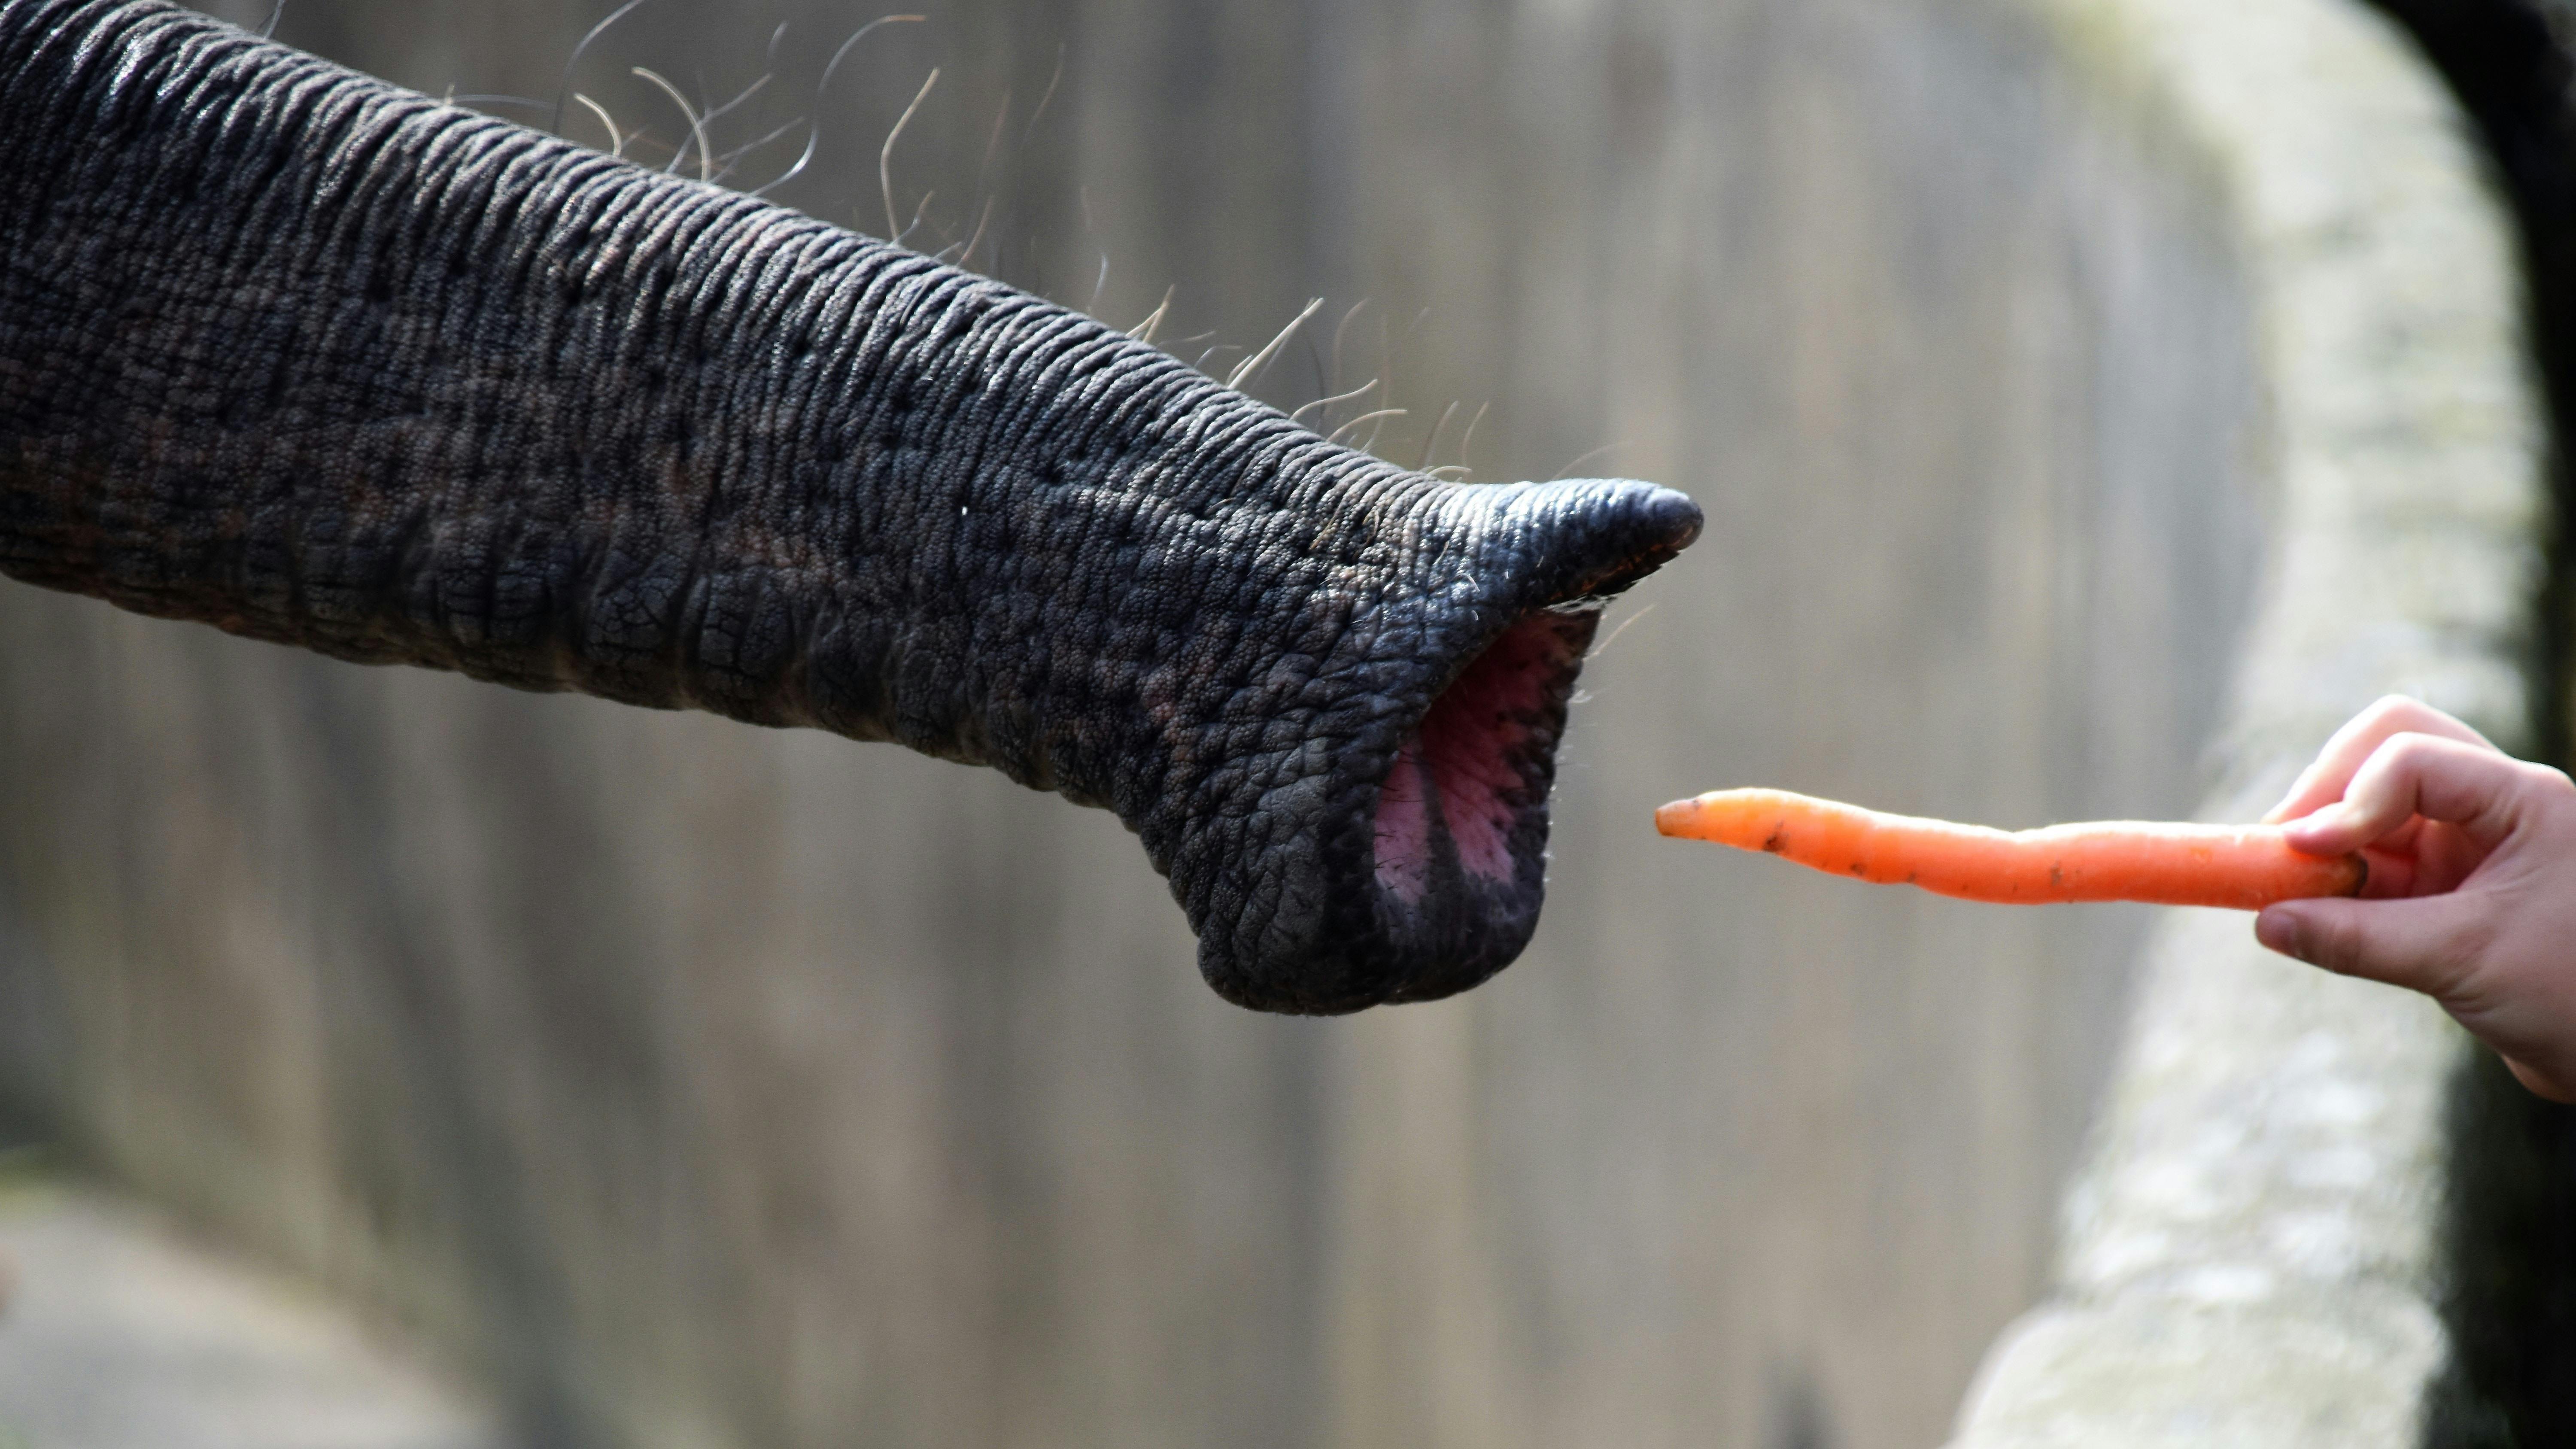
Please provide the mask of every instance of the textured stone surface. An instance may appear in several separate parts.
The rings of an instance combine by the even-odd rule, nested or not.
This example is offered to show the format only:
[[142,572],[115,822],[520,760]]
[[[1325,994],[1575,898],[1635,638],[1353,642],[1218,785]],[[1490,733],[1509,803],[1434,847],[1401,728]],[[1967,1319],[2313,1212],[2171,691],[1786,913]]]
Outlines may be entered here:
[[[2126,67],[2145,114],[2188,135],[2224,179],[2264,338],[2277,539],[2222,740],[2226,779],[2203,807],[2211,819],[2259,814],[2334,726],[2380,693],[2411,692],[2470,719],[2511,748],[2527,742],[2526,653],[2544,507],[2536,407],[2523,371],[2510,237],[2446,94],[2377,15],[2342,0],[2083,0],[2041,7],[2089,37],[2097,65]],[[2261,951],[2238,916],[2177,910],[2157,925],[2120,1067],[2067,1210],[2056,1299],[2000,1339],[1963,1410],[1955,1449],[2214,1445],[2269,1449],[2412,1449],[2448,1350],[2438,1320],[2444,1095],[2467,1038],[2421,998],[2316,972]]]
[[2132,1302],[2103,1307],[2054,1306],[2022,1318],[1997,1347],[1998,1361],[2009,1369],[1985,1381],[1969,1403],[1978,1445],[2006,1449],[2329,1449],[2341,1445],[2415,1445],[2422,1429],[2415,1392],[2443,1360],[2442,1327],[2417,1295],[2402,1292],[2361,1290],[2323,1296],[2273,1295],[2254,1301],[2172,1301],[2145,1312]]

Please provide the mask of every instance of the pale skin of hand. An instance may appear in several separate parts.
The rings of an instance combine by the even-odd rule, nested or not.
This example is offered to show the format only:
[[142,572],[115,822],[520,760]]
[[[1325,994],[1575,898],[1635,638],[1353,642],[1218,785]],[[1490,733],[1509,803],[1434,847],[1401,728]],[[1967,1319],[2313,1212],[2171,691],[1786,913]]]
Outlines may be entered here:
[[2370,874],[2360,898],[2303,900],[2271,906],[2256,921],[2256,937],[2268,948],[2335,972],[2402,986],[2429,995],[2502,1058],[2526,1088],[2558,1102],[2576,1101],[2576,785],[2561,771],[2512,759],[2463,722],[2413,699],[2381,699],[2338,731],[2265,821],[2284,824],[2293,848],[2319,855],[2363,854]]

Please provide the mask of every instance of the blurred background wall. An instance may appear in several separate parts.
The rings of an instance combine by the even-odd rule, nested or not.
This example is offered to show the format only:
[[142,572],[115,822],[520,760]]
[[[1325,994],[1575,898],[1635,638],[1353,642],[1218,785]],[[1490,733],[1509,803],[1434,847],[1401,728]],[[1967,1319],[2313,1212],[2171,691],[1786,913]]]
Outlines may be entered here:
[[[1221,374],[1320,295],[1318,318],[1250,388],[1285,407],[1381,384],[1321,413],[1396,459],[1504,479],[1615,472],[1684,487],[1709,511],[1703,543],[1616,610],[1567,747],[1548,916],[1522,963],[1466,999],[1325,1022],[1256,1017],[1207,993],[1164,885],[1110,817],[880,746],[337,664],[0,583],[0,1085],[17,1111],[98,1167],[415,1325],[498,1390],[535,1445],[1899,1446],[1938,1443],[1984,1344],[2042,1288],[2056,1198],[2105,1070],[2142,917],[2114,908],[2015,913],[1859,889],[1655,838],[1650,807],[1699,789],[1758,782],[2007,825],[2186,812],[2259,560],[2263,410],[2236,263],[2187,153],[2134,126],[2007,0],[956,0],[862,40],[817,102],[822,65],[873,8],[648,0],[565,63],[607,4],[292,0],[279,36],[401,83],[546,125],[560,89],[595,101],[647,165],[702,159],[647,67],[708,111],[774,76],[709,126],[717,156],[812,116],[820,141],[777,200],[970,263],[1125,326],[1172,299],[1159,339]],[[798,127],[729,161],[745,187],[787,172],[807,133]],[[607,126],[574,101],[564,132],[605,148]]]

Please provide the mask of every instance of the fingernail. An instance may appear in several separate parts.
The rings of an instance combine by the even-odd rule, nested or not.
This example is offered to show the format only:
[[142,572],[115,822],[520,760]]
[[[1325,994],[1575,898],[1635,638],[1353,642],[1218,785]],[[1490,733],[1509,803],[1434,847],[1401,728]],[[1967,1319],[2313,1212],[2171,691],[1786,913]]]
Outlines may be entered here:
[[2255,924],[2255,933],[2260,944],[2273,951],[2303,961],[2308,959],[2304,947],[2304,933],[2297,915],[2293,912],[2275,908],[2261,912]]

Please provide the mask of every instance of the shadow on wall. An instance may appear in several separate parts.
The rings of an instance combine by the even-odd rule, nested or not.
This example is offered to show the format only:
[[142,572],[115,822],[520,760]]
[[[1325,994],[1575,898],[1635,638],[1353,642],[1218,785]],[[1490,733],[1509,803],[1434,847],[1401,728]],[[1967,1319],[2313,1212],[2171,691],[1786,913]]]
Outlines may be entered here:
[[2488,1052],[2467,1057],[2453,1087],[2449,1140],[2452,1145],[2446,1236],[2454,1254],[2444,1312],[2458,1356],[2427,1421],[2426,1449],[2505,1449],[2576,1442],[2576,1281],[2576,1112],[2534,1097]]

